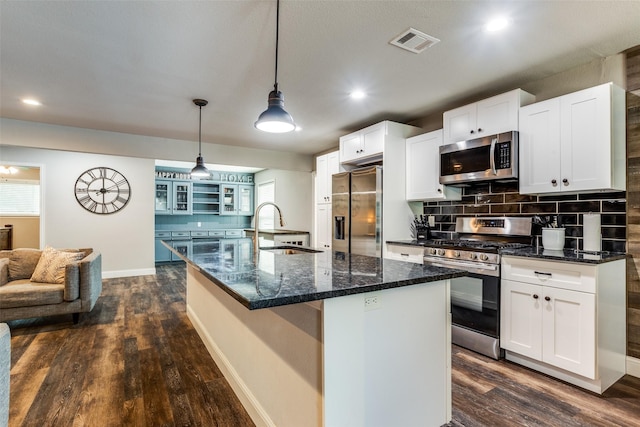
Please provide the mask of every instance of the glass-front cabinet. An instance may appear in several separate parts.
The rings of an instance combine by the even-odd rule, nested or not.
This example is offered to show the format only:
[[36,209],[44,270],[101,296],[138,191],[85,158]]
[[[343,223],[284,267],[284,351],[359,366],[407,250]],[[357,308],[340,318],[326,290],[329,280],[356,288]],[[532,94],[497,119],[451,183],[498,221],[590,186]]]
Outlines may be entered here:
[[174,181],[173,184],[173,214],[176,215],[176,214],[191,215],[192,213],[192,182],[184,182]]
[[155,214],[171,214],[172,200],[172,181],[166,180],[156,180],[155,185]]
[[162,215],[192,215],[192,186],[191,182],[178,181],[159,179],[155,181],[155,213]]
[[238,185],[238,210],[237,214],[249,216],[253,215],[253,210],[254,208],[253,203],[253,199],[254,187],[246,185]]
[[221,185],[222,204],[221,215],[244,215],[249,216],[253,215],[253,193],[254,187],[250,185],[232,184]]

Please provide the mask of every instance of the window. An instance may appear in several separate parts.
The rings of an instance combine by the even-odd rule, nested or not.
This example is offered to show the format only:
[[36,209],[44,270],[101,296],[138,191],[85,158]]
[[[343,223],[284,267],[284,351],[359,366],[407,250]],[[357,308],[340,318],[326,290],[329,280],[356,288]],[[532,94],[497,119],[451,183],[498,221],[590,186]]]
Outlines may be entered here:
[[31,180],[16,180],[2,179],[0,182],[0,215],[7,216],[36,216],[40,215],[40,188],[39,181]]

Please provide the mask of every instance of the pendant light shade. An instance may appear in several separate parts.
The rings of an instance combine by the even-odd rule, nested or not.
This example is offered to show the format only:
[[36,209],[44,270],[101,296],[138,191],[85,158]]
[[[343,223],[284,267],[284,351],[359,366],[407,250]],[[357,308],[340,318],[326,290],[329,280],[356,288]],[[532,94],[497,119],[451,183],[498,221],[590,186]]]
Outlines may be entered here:
[[194,99],[193,101],[195,105],[199,107],[200,112],[199,117],[199,135],[198,139],[199,143],[198,156],[196,160],[196,165],[191,171],[191,177],[209,177],[210,173],[206,167],[205,168],[204,160],[201,153],[201,134],[202,112],[202,107],[207,105],[208,101],[201,99]]
[[256,128],[263,131],[273,133],[283,133],[293,131],[296,127],[292,117],[289,113],[284,110],[284,96],[278,89],[277,75],[278,65],[279,20],[279,0],[278,0],[276,14],[276,37],[275,60],[275,75],[274,90],[269,93],[268,100],[268,108],[259,117],[255,124]]

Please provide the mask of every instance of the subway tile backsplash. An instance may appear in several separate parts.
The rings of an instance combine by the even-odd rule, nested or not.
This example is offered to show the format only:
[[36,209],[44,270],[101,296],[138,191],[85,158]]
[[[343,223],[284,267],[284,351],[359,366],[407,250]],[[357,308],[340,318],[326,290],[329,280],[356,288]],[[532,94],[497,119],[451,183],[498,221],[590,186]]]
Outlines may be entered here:
[[[566,228],[566,237],[565,248],[583,249],[583,213],[601,213],[602,251],[626,252],[626,192],[620,192],[547,195],[541,196],[518,194],[518,182],[500,183],[495,182],[472,185],[463,188],[463,195],[460,201],[423,202],[423,211],[425,215],[434,215],[436,223],[434,231],[442,232],[448,238],[454,231],[457,216],[552,216],[557,215],[560,225]],[[534,225],[532,235],[541,236],[541,228]]]

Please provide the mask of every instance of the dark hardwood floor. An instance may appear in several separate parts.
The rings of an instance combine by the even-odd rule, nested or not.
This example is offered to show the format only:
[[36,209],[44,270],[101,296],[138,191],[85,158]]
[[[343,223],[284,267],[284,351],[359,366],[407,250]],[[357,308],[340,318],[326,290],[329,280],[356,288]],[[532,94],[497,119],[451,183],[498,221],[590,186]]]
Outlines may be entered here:
[[[243,426],[253,426],[252,422],[207,352],[187,317],[185,310],[185,272],[183,263],[158,266],[157,275],[105,280],[102,295],[93,311],[81,317],[80,324],[72,325],[71,315],[9,322],[12,333],[12,356],[10,426]],[[592,393],[505,361],[496,361],[457,347],[453,347],[453,420],[448,426],[640,426],[640,379],[626,376],[601,396]]]

